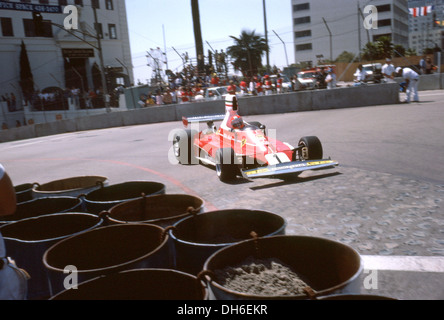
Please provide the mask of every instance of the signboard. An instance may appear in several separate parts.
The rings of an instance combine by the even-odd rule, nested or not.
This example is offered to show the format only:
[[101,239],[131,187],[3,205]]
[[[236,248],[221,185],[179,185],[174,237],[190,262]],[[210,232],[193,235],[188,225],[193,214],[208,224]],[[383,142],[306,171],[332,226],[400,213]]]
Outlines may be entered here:
[[0,9],[10,10],[21,11],[29,11],[33,12],[50,13],[63,13],[62,6],[54,5],[38,4],[28,3],[12,2],[4,1],[0,1]]
[[66,58],[87,58],[94,57],[94,50],[92,49],[85,49],[67,48],[63,48],[62,51],[63,57]]

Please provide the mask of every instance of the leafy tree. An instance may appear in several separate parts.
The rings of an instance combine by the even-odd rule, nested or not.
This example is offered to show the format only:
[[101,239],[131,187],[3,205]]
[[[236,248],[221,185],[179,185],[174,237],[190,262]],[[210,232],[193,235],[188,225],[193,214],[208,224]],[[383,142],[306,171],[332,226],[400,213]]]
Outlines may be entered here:
[[408,48],[405,53],[405,56],[409,57],[412,56],[417,56],[417,53],[415,49],[409,48]]
[[347,51],[343,51],[336,59],[335,62],[339,62],[338,63],[342,62],[349,63],[354,61],[355,55],[352,53]]
[[258,70],[262,67],[262,58],[269,48],[264,38],[258,35],[253,31],[242,30],[240,37],[230,36],[236,44],[227,48],[227,53],[234,59],[233,65],[235,69],[241,71],[244,76],[252,76],[258,74]]

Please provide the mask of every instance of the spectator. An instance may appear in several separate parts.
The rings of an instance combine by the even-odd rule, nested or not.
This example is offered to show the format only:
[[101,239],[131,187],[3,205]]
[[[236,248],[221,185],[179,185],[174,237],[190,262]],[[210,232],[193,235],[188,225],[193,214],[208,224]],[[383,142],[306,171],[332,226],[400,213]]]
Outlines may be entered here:
[[419,63],[420,69],[421,74],[425,74],[426,72],[426,56],[423,56]]
[[332,68],[328,68],[330,69],[327,69],[327,75],[325,79],[325,81],[327,85],[327,89],[332,89],[336,88],[336,75],[333,69]]
[[278,72],[277,76],[276,85],[276,90],[278,94],[282,93],[283,84],[283,80]]
[[383,66],[381,72],[382,70],[382,75],[383,75],[386,82],[392,82],[393,78],[394,78],[395,68],[390,58],[388,58],[387,57],[386,62]]
[[163,96],[163,100],[164,104],[172,104],[173,100],[173,97],[171,93],[171,89],[169,88],[167,88],[166,91]]
[[163,97],[160,90],[157,90],[155,98],[156,98],[156,104],[159,105],[163,105]]
[[272,83],[269,77],[269,75],[265,75],[264,78],[264,83],[265,95],[271,95],[273,93],[272,88]]
[[432,74],[433,72],[434,64],[433,66],[432,61],[430,57],[428,57],[425,62],[425,74]]
[[139,99],[138,104],[140,108],[146,107],[146,96],[142,95],[140,95]]
[[367,73],[366,72],[363,68],[363,66],[364,65],[360,64],[357,69],[354,75],[355,77],[355,85],[360,85],[364,83],[365,83],[367,77]]

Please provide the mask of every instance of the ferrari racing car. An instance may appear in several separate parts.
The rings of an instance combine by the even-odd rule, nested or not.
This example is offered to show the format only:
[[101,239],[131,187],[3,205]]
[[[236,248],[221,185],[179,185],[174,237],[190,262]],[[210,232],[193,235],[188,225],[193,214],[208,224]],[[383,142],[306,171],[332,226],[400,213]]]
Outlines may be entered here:
[[[227,182],[234,179],[238,176],[242,176],[247,179],[251,179],[290,174],[298,174],[307,170],[314,170],[334,167],[338,165],[337,161],[323,158],[323,149],[320,140],[315,136],[302,137],[296,147],[268,136],[266,127],[258,122],[243,122],[242,126],[230,128],[225,128],[221,125],[218,129],[213,122],[224,120],[227,115],[208,115],[210,116],[183,117],[183,123],[186,129],[177,130],[173,137],[173,147],[174,155],[180,164],[206,164],[215,166],[217,175],[221,181]],[[207,127],[200,131],[198,123],[206,123]]]

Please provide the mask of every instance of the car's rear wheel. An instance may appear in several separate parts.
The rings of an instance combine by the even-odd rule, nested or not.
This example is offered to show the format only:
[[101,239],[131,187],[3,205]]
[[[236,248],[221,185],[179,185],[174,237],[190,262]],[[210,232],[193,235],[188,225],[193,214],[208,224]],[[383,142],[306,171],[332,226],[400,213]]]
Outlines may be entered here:
[[216,165],[216,171],[217,175],[221,181],[226,182],[231,181],[235,179],[239,171],[238,164],[237,166],[234,151],[232,148],[223,148],[217,150],[215,155]]
[[175,158],[182,164],[198,164],[198,160],[195,155],[194,137],[198,132],[194,130],[187,129],[185,130],[179,130],[174,133],[173,140],[173,150]]
[[307,137],[302,137],[299,142],[299,147],[298,151],[299,159],[302,160],[309,160],[322,159],[323,155],[323,150],[322,145],[318,137],[314,136],[305,136]]

